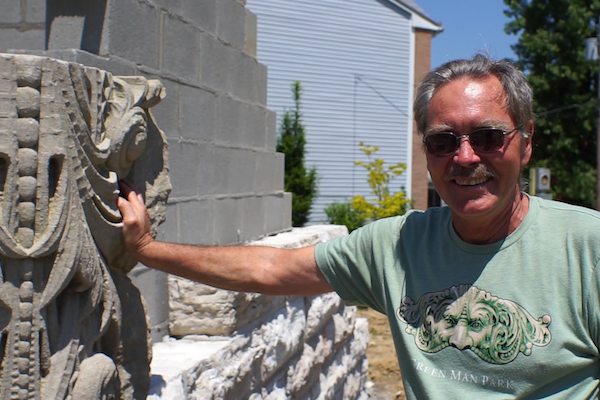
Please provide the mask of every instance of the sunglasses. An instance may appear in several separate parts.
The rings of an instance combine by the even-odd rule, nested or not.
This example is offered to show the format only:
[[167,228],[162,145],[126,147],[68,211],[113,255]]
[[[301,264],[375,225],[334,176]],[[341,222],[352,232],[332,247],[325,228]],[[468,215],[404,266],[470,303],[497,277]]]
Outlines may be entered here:
[[517,131],[520,127],[507,131],[497,128],[483,128],[475,130],[467,135],[457,135],[452,132],[443,132],[430,134],[423,137],[423,141],[427,150],[431,155],[440,157],[453,154],[460,146],[462,138],[467,138],[471,146],[475,152],[493,152],[502,148],[505,140],[505,136]]

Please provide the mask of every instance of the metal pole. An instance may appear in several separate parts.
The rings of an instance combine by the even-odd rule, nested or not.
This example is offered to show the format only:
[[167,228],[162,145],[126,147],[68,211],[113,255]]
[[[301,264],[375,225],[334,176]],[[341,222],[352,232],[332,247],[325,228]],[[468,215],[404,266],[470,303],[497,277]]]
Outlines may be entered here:
[[597,196],[596,209],[600,211],[600,15],[598,18],[598,22],[596,26],[597,41],[599,57],[598,58],[599,62],[598,83],[598,94],[597,92],[598,100],[598,105],[597,128],[597,146],[596,150],[597,154]]

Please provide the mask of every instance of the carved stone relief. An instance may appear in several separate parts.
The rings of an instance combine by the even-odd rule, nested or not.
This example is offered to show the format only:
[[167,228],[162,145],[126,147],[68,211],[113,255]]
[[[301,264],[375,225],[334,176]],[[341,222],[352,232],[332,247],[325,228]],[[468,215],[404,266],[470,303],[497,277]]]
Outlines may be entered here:
[[116,77],[105,71],[43,57],[0,54],[0,399],[146,399],[149,385],[149,363],[152,356],[142,298],[125,274],[136,264],[123,250],[120,237],[121,217],[115,203],[119,194],[118,181],[126,178],[142,190],[149,208],[154,231],[164,217],[167,197],[170,191],[166,142],[148,110],[165,96],[160,82],[139,77]]

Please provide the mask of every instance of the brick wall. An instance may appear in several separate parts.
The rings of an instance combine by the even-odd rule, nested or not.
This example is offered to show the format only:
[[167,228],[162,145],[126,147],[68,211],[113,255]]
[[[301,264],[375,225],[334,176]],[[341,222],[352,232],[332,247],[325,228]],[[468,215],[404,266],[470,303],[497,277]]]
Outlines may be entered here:
[[[425,155],[422,145],[422,136],[418,132],[415,124],[413,121],[413,150],[412,169],[413,173],[412,188],[412,198],[414,202],[413,208],[423,210],[427,209],[428,205],[428,174]],[[416,88],[431,67],[431,42],[434,32],[416,29],[415,34],[415,77],[414,86],[416,94]]]

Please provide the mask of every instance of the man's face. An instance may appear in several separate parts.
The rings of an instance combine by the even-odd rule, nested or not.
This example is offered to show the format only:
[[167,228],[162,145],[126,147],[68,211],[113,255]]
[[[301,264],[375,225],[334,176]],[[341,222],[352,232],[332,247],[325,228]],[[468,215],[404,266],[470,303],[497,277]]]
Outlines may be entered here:
[[[528,163],[531,153],[531,139],[523,139],[520,133],[516,132],[505,136],[504,144],[499,150],[485,153],[474,151],[467,139],[463,138],[458,149],[450,155],[439,157],[427,153],[427,162],[432,181],[440,196],[451,208],[455,217],[467,218],[474,217],[487,217],[493,219],[506,213],[519,194],[517,185],[522,167]],[[475,129],[488,127],[499,128],[506,131],[516,128],[506,108],[504,91],[499,79],[492,75],[483,79],[475,80],[469,77],[464,77],[442,86],[431,98],[428,115],[428,130],[424,135],[449,130],[457,135],[468,135]],[[530,122],[524,129],[528,132],[532,132],[534,122]]]

